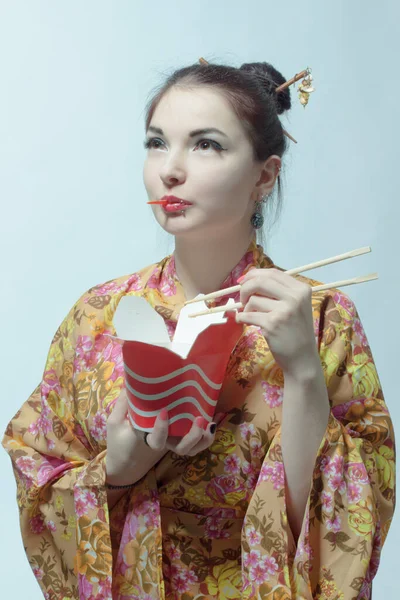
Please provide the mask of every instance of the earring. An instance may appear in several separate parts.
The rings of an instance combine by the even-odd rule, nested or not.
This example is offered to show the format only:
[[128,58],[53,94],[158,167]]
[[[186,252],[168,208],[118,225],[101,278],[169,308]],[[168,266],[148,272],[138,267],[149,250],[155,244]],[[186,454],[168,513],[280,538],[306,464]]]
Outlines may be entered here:
[[255,211],[251,217],[251,225],[252,225],[254,229],[261,229],[264,223],[264,217],[262,213],[262,208],[261,208],[263,203],[266,203],[270,196],[266,195],[261,198],[261,200],[256,202]]

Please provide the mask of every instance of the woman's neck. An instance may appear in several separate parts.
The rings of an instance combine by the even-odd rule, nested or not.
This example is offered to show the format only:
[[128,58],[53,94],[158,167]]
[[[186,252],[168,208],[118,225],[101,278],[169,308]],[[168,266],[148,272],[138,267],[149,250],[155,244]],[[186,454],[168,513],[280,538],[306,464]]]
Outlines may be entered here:
[[246,252],[254,236],[253,231],[233,235],[232,231],[225,239],[221,234],[212,239],[190,239],[178,237],[175,240],[175,248],[174,252],[176,272],[184,290],[187,300],[194,298],[200,293],[206,294],[219,289],[222,283]]

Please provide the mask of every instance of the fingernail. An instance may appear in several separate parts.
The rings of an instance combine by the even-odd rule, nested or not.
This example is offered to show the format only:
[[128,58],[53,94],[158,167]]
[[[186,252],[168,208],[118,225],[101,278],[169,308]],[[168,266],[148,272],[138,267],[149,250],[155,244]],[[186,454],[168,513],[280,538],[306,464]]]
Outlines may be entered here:
[[211,423],[209,430],[211,434],[215,434],[214,433],[216,429],[217,424],[213,422],[214,423]]
[[167,409],[164,408],[159,414],[161,420],[168,420],[168,413]]
[[237,281],[239,284],[242,283],[243,279],[244,281],[245,275],[244,275],[242,276],[241,277],[237,279]]
[[200,416],[195,419],[195,421],[196,425],[202,429],[204,429],[207,424],[207,420]]
[[217,413],[215,416],[216,422],[217,424],[224,418],[227,413]]

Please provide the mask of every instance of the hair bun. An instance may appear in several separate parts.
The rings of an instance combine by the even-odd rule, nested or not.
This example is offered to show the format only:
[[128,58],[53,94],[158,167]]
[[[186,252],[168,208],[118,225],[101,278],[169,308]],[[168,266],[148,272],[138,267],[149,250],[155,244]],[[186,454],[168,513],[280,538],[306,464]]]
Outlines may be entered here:
[[250,73],[257,78],[267,94],[272,96],[276,104],[278,114],[281,114],[285,111],[291,109],[291,100],[289,87],[285,88],[282,92],[276,93],[275,89],[287,81],[280,72],[275,69],[272,65],[266,62],[258,62],[256,63],[246,63],[240,66],[240,70]]

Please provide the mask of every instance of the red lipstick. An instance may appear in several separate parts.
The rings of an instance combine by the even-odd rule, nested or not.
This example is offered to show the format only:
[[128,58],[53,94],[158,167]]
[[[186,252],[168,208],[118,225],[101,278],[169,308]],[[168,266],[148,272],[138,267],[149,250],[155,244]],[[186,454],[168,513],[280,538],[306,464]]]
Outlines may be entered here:
[[179,212],[184,210],[192,204],[187,201],[177,197],[173,196],[164,196],[161,200],[149,201],[148,200],[147,204],[157,204],[162,206],[166,212]]

